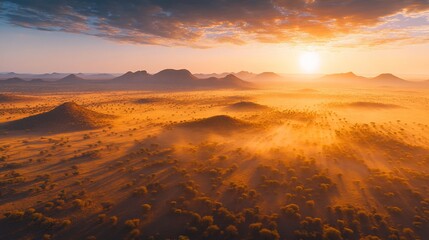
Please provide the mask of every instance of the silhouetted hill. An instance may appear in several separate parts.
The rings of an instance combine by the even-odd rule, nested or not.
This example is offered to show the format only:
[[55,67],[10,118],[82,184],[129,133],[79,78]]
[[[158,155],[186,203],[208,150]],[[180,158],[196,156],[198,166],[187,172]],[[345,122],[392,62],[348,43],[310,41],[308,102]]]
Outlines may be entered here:
[[250,81],[255,82],[262,82],[279,81],[283,80],[285,79],[281,76],[273,72],[263,72],[250,79]]
[[13,121],[5,124],[5,128],[11,130],[28,130],[26,129],[35,130],[58,131],[69,131],[93,129],[108,125],[108,119],[113,118],[113,116],[96,112],[85,108],[73,102],[66,102],[53,109],[50,111]]
[[351,83],[364,84],[372,86],[412,86],[414,83],[407,81],[392,74],[388,73],[381,74],[373,78],[369,78],[358,76],[351,72],[347,73],[344,73],[327,75],[321,78],[321,80],[326,82],[343,83]]
[[253,78],[258,75],[255,75],[257,74],[251,72],[245,71],[241,71],[237,73],[233,73],[233,75],[234,75],[241,79],[246,80]]
[[165,69],[153,75],[151,78],[152,83],[157,84],[174,84],[172,85],[179,84],[187,84],[192,83],[196,80],[198,80],[198,78],[194,76],[191,72],[185,69],[176,70],[174,69]]
[[14,77],[13,78],[9,78],[5,80],[1,80],[0,83],[1,85],[1,83],[12,84],[21,83],[25,83],[26,81],[20,78]]
[[201,73],[199,74],[195,74],[193,75],[201,79],[211,78],[214,77],[219,78],[223,78],[228,75],[230,74],[234,75],[239,78],[243,80],[246,80],[256,76],[256,74],[246,71],[242,71],[238,72],[235,72],[237,73],[231,72],[215,73],[207,74]]
[[140,71],[132,72],[130,71],[120,76],[113,79],[112,78],[112,82],[121,83],[137,83],[142,82],[146,80],[148,80],[151,75],[147,73],[147,71],[142,70],[144,71]]
[[119,83],[126,83],[135,84],[136,87],[146,88],[165,89],[173,90],[176,89],[187,89],[210,88],[242,88],[249,87],[250,83],[242,80],[231,74],[221,78],[212,77],[204,79],[200,79],[195,76],[189,71],[185,69],[178,70],[170,69],[165,69],[153,75],[148,74],[146,71],[128,72],[125,74],[110,81],[112,82]]
[[69,83],[80,82],[85,81],[84,79],[79,77],[74,74],[71,74],[67,76],[58,80],[58,82],[65,83]]
[[342,73],[332,74],[326,75],[319,79],[326,81],[337,81],[341,82],[354,81],[354,82],[359,81],[368,80],[368,79],[362,76],[359,76],[353,73],[353,72],[350,72],[346,73]]
[[269,110],[270,108],[266,106],[258,104],[253,102],[242,101],[230,105],[226,107],[227,110],[238,111],[260,111]]
[[407,81],[392,74],[388,73],[383,73],[385,74],[381,74],[376,77],[372,78],[372,80],[378,82],[378,83],[389,84],[406,84],[411,83]]
[[219,88],[248,88],[252,86],[249,82],[242,80],[239,78],[231,74],[228,75],[222,78],[211,77],[211,78],[204,79],[198,80],[197,85],[202,85],[206,87]]

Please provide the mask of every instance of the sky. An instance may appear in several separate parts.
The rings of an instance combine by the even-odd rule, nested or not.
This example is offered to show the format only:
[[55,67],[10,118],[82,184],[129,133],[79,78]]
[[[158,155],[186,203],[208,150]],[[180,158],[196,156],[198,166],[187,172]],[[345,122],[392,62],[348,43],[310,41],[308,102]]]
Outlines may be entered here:
[[0,0],[0,72],[40,73],[53,72],[99,72],[120,73],[128,71],[145,70],[153,73],[166,68],[188,69],[195,73],[234,72],[245,70],[253,72],[303,73],[320,74],[352,71],[359,74],[368,75],[388,72],[400,75],[429,76],[429,0],[217,0],[53,0],[40,1],[28,0]]

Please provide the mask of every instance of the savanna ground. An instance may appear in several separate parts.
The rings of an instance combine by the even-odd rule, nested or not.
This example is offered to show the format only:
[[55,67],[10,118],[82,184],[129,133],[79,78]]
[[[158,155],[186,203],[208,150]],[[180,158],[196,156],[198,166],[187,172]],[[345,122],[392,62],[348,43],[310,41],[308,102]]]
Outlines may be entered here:
[[[0,122],[6,122],[47,111],[64,102],[73,101],[91,110],[117,116],[106,128],[70,132],[24,131],[2,131],[0,137],[0,239],[393,239],[429,239],[429,99],[427,92],[392,89],[375,90],[291,89],[285,90],[233,91],[207,91],[174,93],[128,92],[35,94],[21,94],[31,97],[0,104]],[[229,105],[243,101],[252,102],[269,107],[234,108]],[[214,121],[200,121],[216,115],[229,115]]]

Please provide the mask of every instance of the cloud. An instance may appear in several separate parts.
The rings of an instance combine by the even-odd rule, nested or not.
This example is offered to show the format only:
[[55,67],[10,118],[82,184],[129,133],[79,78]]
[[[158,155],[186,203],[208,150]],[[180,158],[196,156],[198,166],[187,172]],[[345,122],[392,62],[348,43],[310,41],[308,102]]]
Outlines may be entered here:
[[[285,42],[293,44],[322,43],[330,43],[349,37],[366,35],[355,44],[370,45],[401,41],[409,36],[415,38],[415,30],[405,31],[423,23],[427,25],[429,13],[429,0],[130,0],[126,1],[114,0],[48,0],[44,1],[24,0],[0,0],[0,18],[12,25],[50,31],[61,31],[93,35],[116,41],[124,42],[173,46],[180,45],[198,47],[210,47],[219,44],[244,44],[252,42],[274,43]],[[409,22],[396,37],[397,25],[405,21]],[[369,31],[382,25],[383,34]],[[414,16],[418,16],[419,20],[410,21]],[[391,29],[393,34],[383,37]]]

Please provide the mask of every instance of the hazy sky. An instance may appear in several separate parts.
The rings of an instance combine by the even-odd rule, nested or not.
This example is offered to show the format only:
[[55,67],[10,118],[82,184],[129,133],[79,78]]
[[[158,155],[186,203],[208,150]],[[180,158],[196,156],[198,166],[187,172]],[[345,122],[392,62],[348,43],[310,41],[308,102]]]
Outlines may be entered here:
[[119,73],[131,70],[147,70],[152,73],[165,68],[186,68],[195,73],[203,73],[249,70],[254,72],[273,71],[283,73],[302,73],[306,69],[299,60],[309,52],[317,57],[317,66],[311,73],[354,72],[362,74],[374,74],[384,72],[399,74],[420,74],[429,75],[429,0],[288,0],[249,0],[197,0],[172,1],[142,0],[121,1],[117,0],[89,1],[84,0],[62,1],[40,1],[26,0],[10,1],[0,0],[0,71],[31,72],[37,73],[50,72],[108,72]]

